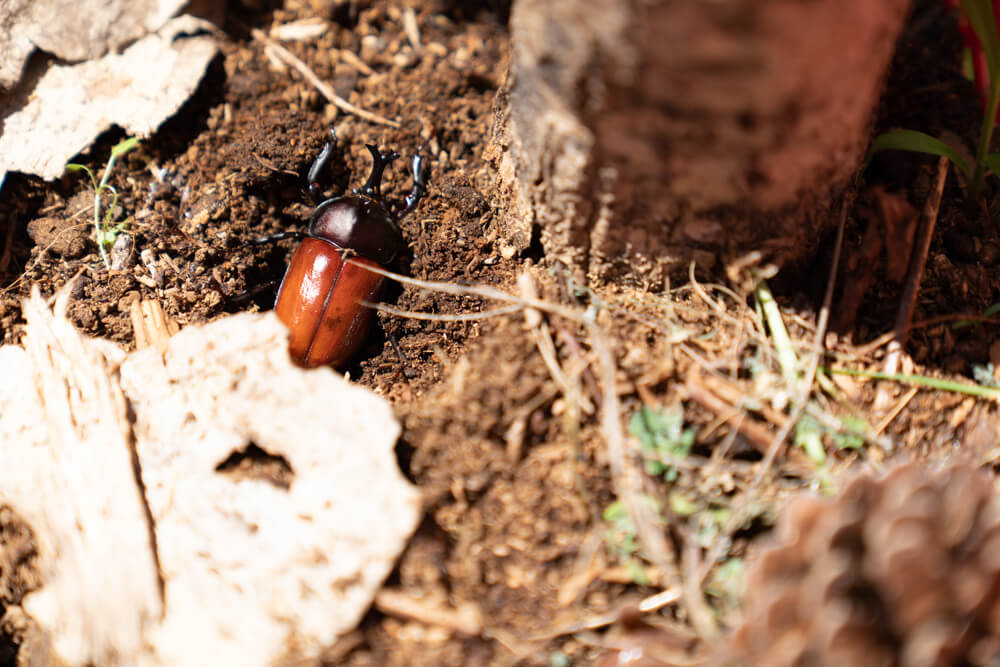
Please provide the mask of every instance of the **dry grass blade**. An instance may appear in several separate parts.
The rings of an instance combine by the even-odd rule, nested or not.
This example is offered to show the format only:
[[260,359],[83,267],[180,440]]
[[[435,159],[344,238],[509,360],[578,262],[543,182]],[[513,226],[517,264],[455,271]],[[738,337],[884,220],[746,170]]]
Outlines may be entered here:
[[[585,323],[587,319],[581,310],[544,300],[520,297],[496,288],[482,285],[472,285],[466,286],[448,282],[420,280],[380,268],[370,264],[363,264],[348,259],[348,263],[406,285],[429,291],[462,296],[474,296],[514,304],[521,308],[531,307],[543,312],[556,314],[578,323]],[[378,309],[403,316],[420,318],[424,314],[407,311],[399,311],[376,303]]]
[[339,109],[373,123],[385,125],[395,128],[400,128],[400,123],[357,107],[335,93],[333,88],[320,79],[305,63],[285,48],[270,38],[259,29],[253,29],[252,36],[257,40],[263,43],[272,55],[294,68],[326,98]]
[[621,410],[615,386],[616,367],[615,360],[605,333],[594,322],[586,322],[591,345],[598,357],[600,382],[602,391],[600,418],[602,431],[608,451],[613,487],[617,496],[624,504],[635,526],[637,537],[645,549],[649,558],[659,569],[672,589],[679,588],[693,624],[700,635],[707,639],[718,636],[719,631],[712,616],[702,612],[704,607],[703,600],[691,598],[689,588],[681,584],[677,560],[668,544],[659,521],[650,505],[643,501],[642,486],[642,474],[636,463],[642,459],[637,452],[629,452],[629,440],[625,438],[621,422]]
[[846,222],[847,205],[844,201],[841,211],[831,266],[823,302],[819,315],[813,343],[813,352],[805,376],[799,385],[791,416],[786,424],[781,428],[765,458],[754,486],[760,483],[773,463],[774,457],[785,439],[804,412],[815,378],[823,348],[836,281]]
[[813,341],[813,353],[805,374],[798,387],[794,401],[792,414],[774,437],[760,466],[758,473],[750,487],[742,495],[742,500],[734,511],[721,534],[710,549],[699,572],[699,581],[703,582],[713,567],[722,557],[728,547],[730,537],[744,522],[747,510],[774,461],[775,456],[794,426],[805,411],[809,395],[812,389],[823,348],[836,281],[843,241],[848,206],[845,201],[842,205],[835,244],[834,252],[823,302],[818,318],[816,331]]

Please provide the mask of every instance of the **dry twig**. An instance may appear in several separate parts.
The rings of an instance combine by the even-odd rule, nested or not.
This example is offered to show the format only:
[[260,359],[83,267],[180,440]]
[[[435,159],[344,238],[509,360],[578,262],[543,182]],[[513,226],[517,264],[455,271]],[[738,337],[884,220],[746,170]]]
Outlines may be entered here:
[[[949,164],[947,158],[941,157],[938,162],[933,187],[922,210],[916,238],[911,252],[909,267],[904,285],[893,333],[893,339],[889,344],[888,352],[883,368],[883,372],[891,375],[897,372],[902,354],[902,348],[907,338],[918,292],[938,215]],[[883,410],[888,403],[888,395],[884,386],[875,398],[874,407],[877,412]]]
[[375,595],[374,606],[384,613],[444,628],[470,636],[479,636],[483,630],[482,614],[478,606],[471,603],[464,604],[458,608],[450,608],[433,601],[416,598],[396,590],[384,588]]
[[357,107],[335,93],[332,87],[323,81],[301,60],[284,47],[279,44],[258,29],[253,29],[252,36],[264,44],[270,53],[285,63],[293,67],[329,101],[341,110],[373,123],[385,125],[395,128],[400,128],[400,123]]

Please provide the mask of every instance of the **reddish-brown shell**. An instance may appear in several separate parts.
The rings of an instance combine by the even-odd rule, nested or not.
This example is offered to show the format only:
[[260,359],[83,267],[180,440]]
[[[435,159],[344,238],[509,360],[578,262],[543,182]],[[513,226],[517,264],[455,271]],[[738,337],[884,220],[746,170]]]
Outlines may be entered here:
[[385,282],[382,276],[367,270],[363,265],[380,266],[374,261],[354,255],[345,261],[345,251],[329,241],[314,237],[305,239],[295,252],[279,289],[274,311],[290,330],[289,353],[296,363],[308,368],[330,364],[341,366],[354,355],[368,331],[374,311],[359,302],[378,302]]

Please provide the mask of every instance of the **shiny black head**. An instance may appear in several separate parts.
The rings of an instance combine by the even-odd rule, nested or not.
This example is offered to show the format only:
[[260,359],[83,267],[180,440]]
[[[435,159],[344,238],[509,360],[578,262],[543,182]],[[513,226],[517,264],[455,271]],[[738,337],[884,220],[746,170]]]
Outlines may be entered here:
[[398,226],[382,202],[363,196],[344,196],[324,201],[315,210],[310,220],[309,235],[329,241],[342,248],[353,250],[359,255],[383,265],[391,263],[403,246],[403,239]]

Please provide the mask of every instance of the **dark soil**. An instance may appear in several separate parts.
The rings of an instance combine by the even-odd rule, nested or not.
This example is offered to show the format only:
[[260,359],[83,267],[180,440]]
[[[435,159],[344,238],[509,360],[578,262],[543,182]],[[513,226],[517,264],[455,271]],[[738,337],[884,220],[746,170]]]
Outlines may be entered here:
[[[349,2],[328,4],[332,30],[312,41],[283,43],[352,104],[402,123],[398,130],[339,113],[294,72],[276,70],[250,32],[317,14],[312,3],[291,0],[286,9],[256,13],[234,8],[220,31],[222,54],[181,112],[118,164],[112,180],[134,249],[121,270],[104,270],[89,232],[89,183],[73,173],[54,183],[10,175],[0,197],[0,216],[11,233],[0,257],[0,325],[4,343],[17,343],[23,332],[20,303],[33,285],[50,295],[79,273],[69,313],[82,332],[134,346],[129,307],[136,299],[155,299],[180,326],[205,322],[245,307],[235,296],[281,278],[296,241],[249,245],[257,237],[303,227],[312,207],[305,194],[304,174],[334,125],[339,137],[330,195],[363,184],[371,162],[365,143],[393,148],[408,159],[422,144],[433,168],[428,196],[402,224],[408,247],[393,268],[412,277],[458,284],[488,284],[515,292],[518,271],[544,265],[544,259],[501,256],[490,201],[491,177],[482,158],[495,93],[505,73],[508,5],[503,2]],[[487,624],[482,636],[465,636],[372,609],[357,631],[329,651],[329,665],[436,665],[591,664],[601,651],[601,619],[665,588],[664,575],[601,517],[616,498],[599,417],[602,398],[592,339],[580,322],[557,317],[529,328],[521,315],[463,322],[418,320],[379,313],[378,326],[347,373],[391,401],[405,429],[398,451],[404,471],[423,491],[428,514],[388,583],[416,597],[479,605]],[[567,275],[535,271],[539,293],[550,302],[596,311],[618,365],[615,386],[625,420],[644,405],[681,406],[685,425],[697,433],[692,452],[677,463],[676,480],[650,475],[644,489],[660,499],[669,546],[704,559],[728,530],[722,561],[750,553],[791,489],[832,485],[837,473],[856,460],[880,461],[890,455],[875,446],[838,450],[828,437],[828,465],[817,468],[796,447],[782,451],[762,487],[733,506],[753,484],[762,451],[745,422],[776,432],[765,406],[736,421],[699,398],[709,366],[739,395],[767,401],[773,392],[756,369],[773,363],[747,297],[734,278],[715,277],[737,292],[693,284],[654,294],[603,285],[580,286]],[[918,2],[896,59],[876,125],[954,133],[971,147],[978,131],[979,103],[960,70],[960,38],[937,1]],[[869,275],[842,275],[841,302],[853,281],[869,280],[839,320],[833,349],[857,367],[877,369],[883,347],[864,353],[857,348],[892,329],[899,284],[888,276],[887,256],[910,251],[889,233],[882,249],[866,247],[866,226],[880,224],[874,185],[902,194],[918,211],[924,202],[934,160],[897,152],[880,157],[867,173],[849,220],[847,252],[873,254]],[[987,211],[968,201],[951,173],[914,319],[981,313],[1000,300],[1000,236]],[[952,457],[958,446],[984,456],[996,443],[996,410],[988,404],[944,392],[919,392],[883,431],[896,444],[892,456]],[[994,323],[955,329],[946,321],[916,327],[907,349],[919,372],[972,382],[975,367],[993,363]],[[829,259],[820,256],[814,276],[783,276],[786,287],[781,303],[793,340],[811,340]],[[706,610],[725,627],[738,603],[738,586],[714,569],[703,609],[668,604],[657,616],[675,629],[696,627],[695,615]],[[385,299],[398,309],[448,315],[481,310],[486,301],[396,286]],[[878,420],[871,412],[873,384],[846,380],[840,386],[851,409],[830,402],[829,413]],[[0,612],[37,581],[7,569],[9,560],[0,559]],[[99,171],[122,133],[112,130],[77,160]],[[575,393],[570,398],[538,351],[548,337]],[[386,194],[400,199],[410,186],[403,159],[388,172]],[[415,10],[422,48],[412,48],[402,24],[406,8]],[[0,555],[22,530],[0,512]],[[18,631],[1,628],[0,664],[8,664]],[[274,292],[263,291],[248,308],[270,308]],[[340,53],[353,53],[373,70],[368,75]],[[681,567],[689,577],[699,562],[684,558]],[[726,524],[739,511],[739,526]]]

